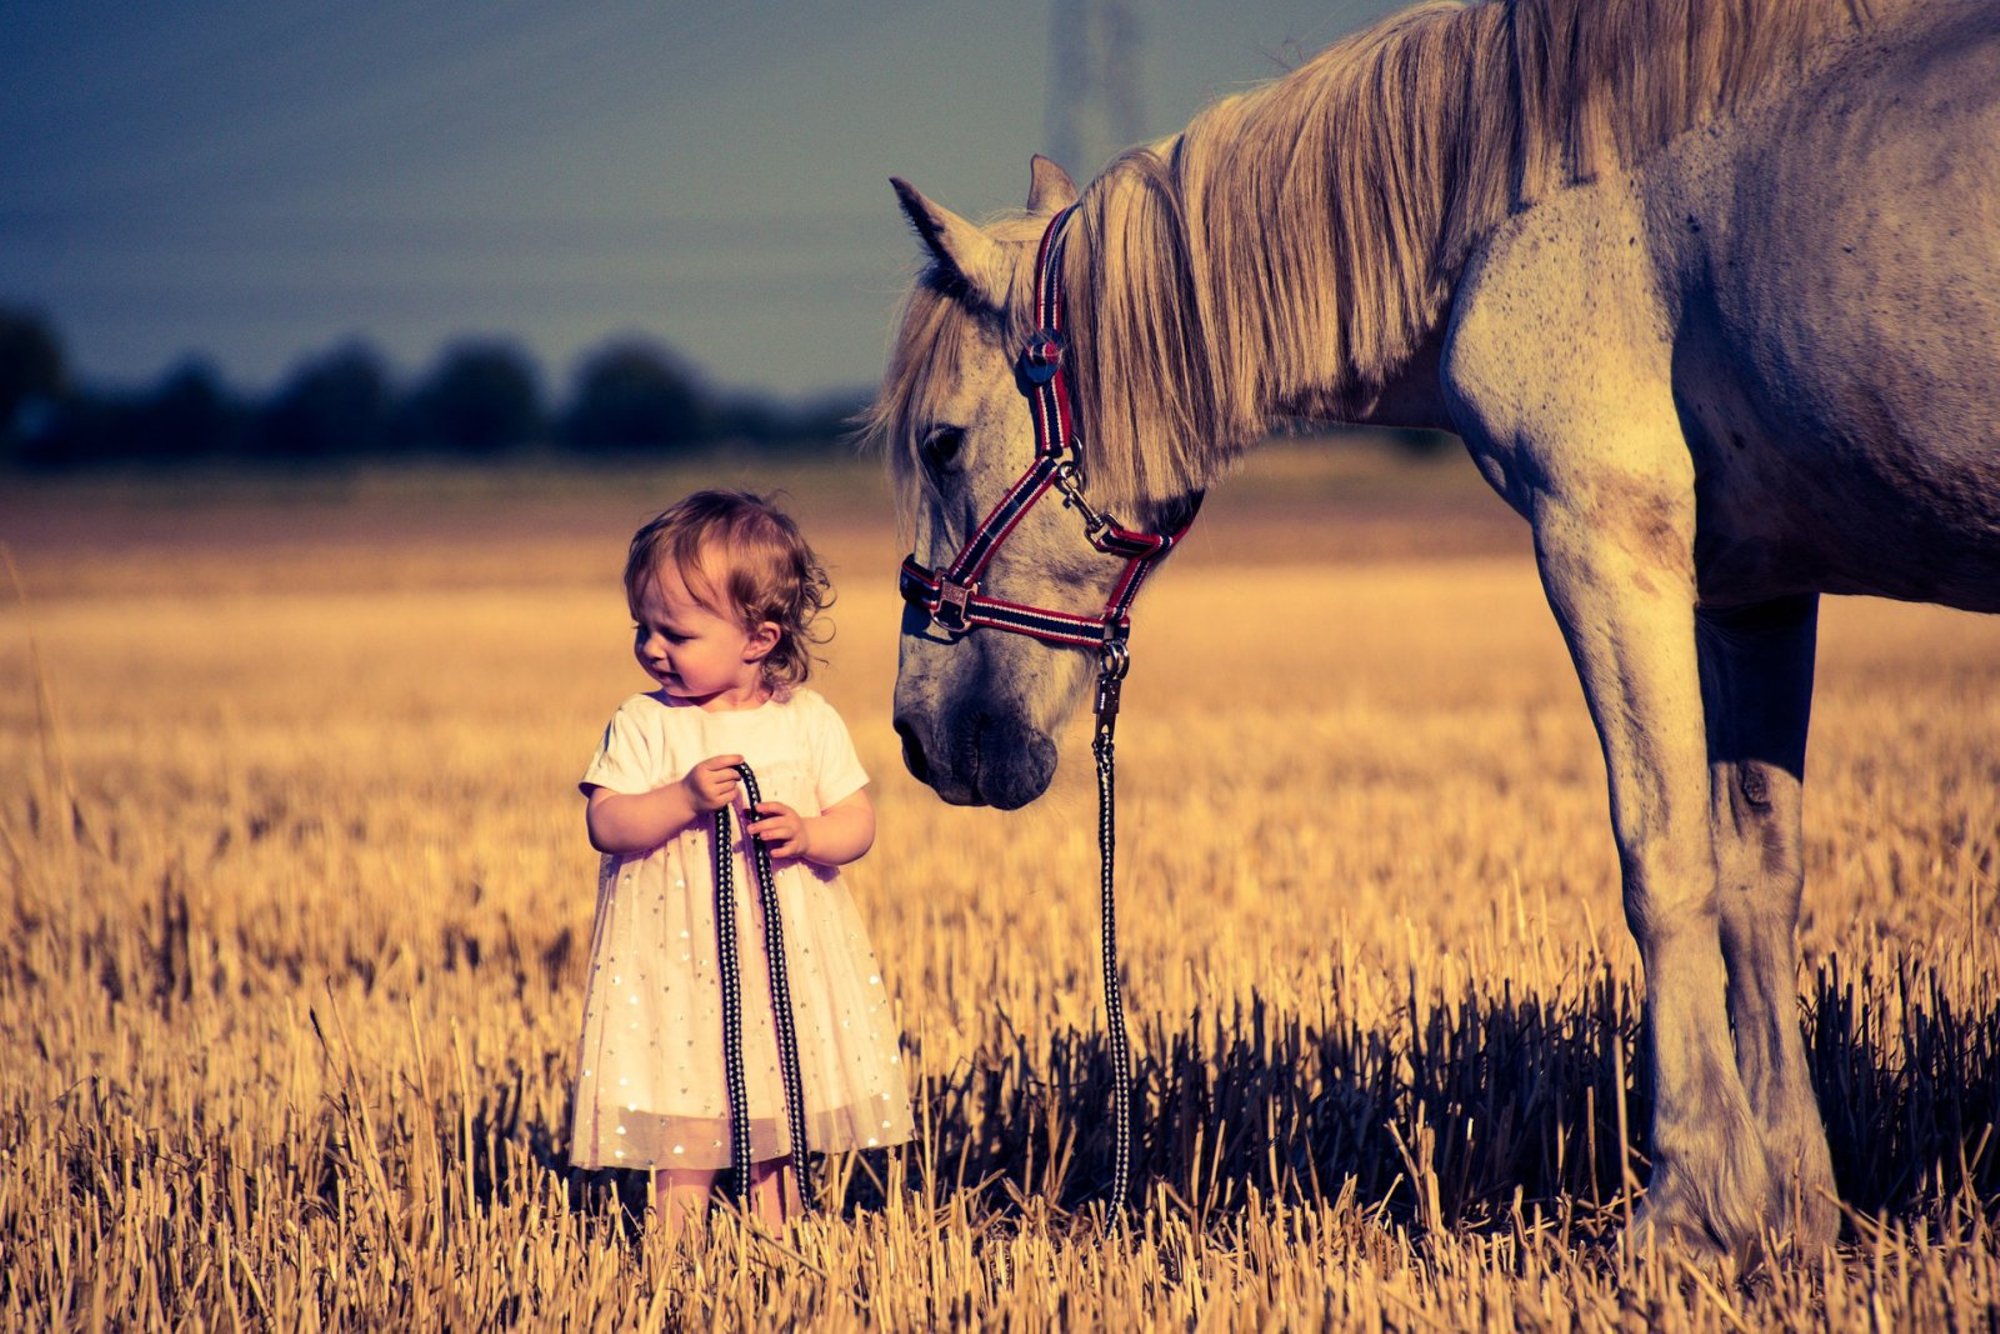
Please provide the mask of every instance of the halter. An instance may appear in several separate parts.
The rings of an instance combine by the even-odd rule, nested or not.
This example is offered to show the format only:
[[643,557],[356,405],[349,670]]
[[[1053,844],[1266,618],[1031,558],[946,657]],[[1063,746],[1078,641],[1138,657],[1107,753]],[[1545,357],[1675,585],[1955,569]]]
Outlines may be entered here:
[[[905,600],[923,609],[938,629],[953,639],[983,625],[1015,632],[1055,645],[1097,649],[1100,654],[1100,715],[1106,702],[1115,716],[1118,686],[1128,662],[1129,610],[1145,577],[1187,533],[1194,515],[1171,533],[1149,533],[1123,527],[1084,498],[1079,436],[1074,426],[1065,357],[1062,267],[1065,228],[1076,207],[1056,213],[1041,238],[1036,264],[1035,307],[1040,330],[1029,338],[1016,361],[1017,382],[1029,402],[1037,446],[1034,460],[969,536],[954,558],[940,571],[924,566],[913,551],[902,563],[898,585]],[[1094,616],[1018,603],[983,592],[979,580],[1001,545],[1031,508],[1052,486],[1083,519],[1087,540],[1099,551],[1127,561],[1102,611]],[[1102,699],[1107,678],[1111,684],[1108,702]]]
[[[1087,502],[1066,371],[1062,274],[1065,227],[1076,209],[1073,205],[1056,214],[1042,236],[1036,262],[1035,308],[1040,330],[1029,338],[1016,361],[1017,383],[1029,401],[1036,439],[1036,458],[974,530],[949,565],[939,572],[923,565],[913,551],[902,563],[898,584],[903,598],[927,612],[934,626],[954,640],[981,626],[1019,633],[1053,645],[1097,649],[1099,656],[1093,746],[1098,778],[1102,965],[1113,1088],[1114,1154],[1111,1203],[1115,1212],[1125,1205],[1131,1168],[1133,1085],[1117,962],[1115,903],[1115,769],[1113,739],[1122,681],[1129,667],[1130,608],[1144,579],[1182,539],[1192,525],[1202,494],[1195,492],[1187,519],[1173,532],[1143,532],[1126,528]],[[998,549],[1029,510],[1052,486],[1083,519],[1087,540],[1099,551],[1127,561],[1101,613],[1093,616],[1017,603],[983,592],[978,581]]]

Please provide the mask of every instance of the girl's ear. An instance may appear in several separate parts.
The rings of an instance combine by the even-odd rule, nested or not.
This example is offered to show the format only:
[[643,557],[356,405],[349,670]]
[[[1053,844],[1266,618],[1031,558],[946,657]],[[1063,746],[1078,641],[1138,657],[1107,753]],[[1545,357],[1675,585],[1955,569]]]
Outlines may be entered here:
[[760,662],[775,649],[781,638],[781,629],[776,622],[764,621],[750,629],[744,653],[744,660],[751,663]]

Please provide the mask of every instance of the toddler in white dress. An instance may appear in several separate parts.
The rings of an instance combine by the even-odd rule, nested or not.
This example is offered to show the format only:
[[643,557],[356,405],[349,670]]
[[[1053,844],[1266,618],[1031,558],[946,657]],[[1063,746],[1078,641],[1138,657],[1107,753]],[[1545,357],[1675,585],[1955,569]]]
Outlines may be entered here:
[[[572,1159],[578,1166],[652,1169],[658,1213],[670,1231],[701,1212],[730,1163],[731,1125],[725,1086],[713,864],[714,811],[736,806],[735,889],[751,1152],[752,1208],[765,1221],[782,1222],[800,1207],[781,1081],[750,838],[761,837],[770,851],[783,923],[810,1150],[836,1152],[903,1142],[914,1135],[896,1028],[873,951],[839,870],[870,849],[875,824],[864,773],[840,716],[807,687],[816,618],[828,598],[824,573],[791,519],[763,499],[740,492],[702,491],[648,522],[632,540],[625,574],[638,662],[659,687],[620,706],[582,780],[590,841],[603,855],[574,1102]],[[759,819],[750,820],[735,765],[748,763],[760,787]]]

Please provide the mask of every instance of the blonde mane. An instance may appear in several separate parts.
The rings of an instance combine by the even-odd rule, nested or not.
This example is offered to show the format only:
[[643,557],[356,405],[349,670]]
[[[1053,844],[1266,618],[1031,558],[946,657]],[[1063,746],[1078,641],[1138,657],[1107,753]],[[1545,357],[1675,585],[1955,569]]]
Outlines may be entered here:
[[[1397,372],[1439,320],[1470,249],[1508,214],[1553,191],[1639,162],[1678,133],[1734,115],[1796,74],[1815,48],[1874,19],[1862,0],[1497,0],[1477,5],[1423,4],[1336,43],[1282,80],[1214,104],[1171,141],[1126,153],[1085,189],[1066,256],[1074,373],[1093,495],[1114,508],[1159,501],[1208,484],[1227,461],[1266,434],[1276,416],[1341,418]],[[910,433],[938,376],[948,376],[969,315],[933,276],[915,292],[870,425],[892,442],[901,478],[912,477]],[[1913,0],[1878,0],[1868,9],[1902,8]]]

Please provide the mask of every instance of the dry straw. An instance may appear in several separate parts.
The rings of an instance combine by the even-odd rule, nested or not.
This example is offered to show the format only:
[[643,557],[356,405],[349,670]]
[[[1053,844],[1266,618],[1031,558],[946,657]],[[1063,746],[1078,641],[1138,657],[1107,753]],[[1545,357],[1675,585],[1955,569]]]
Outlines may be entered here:
[[[1153,591],[1124,733],[1130,867],[1125,939],[1141,1103],[1143,1208],[1122,1236],[1086,1207],[1108,1172],[1106,1057],[1093,1033],[1088,772],[1021,817],[945,810],[899,775],[886,713],[894,593],[855,581],[828,681],[877,779],[884,837],[855,879],[903,1019],[922,1134],[908,1152],[832,1164],[830,1215],[775,1237],[724,1211],[705,1235],[668,1243],[643,1227],[644,1189],[568,1170],[563,1150],[591,873],[567,786],[608,703],[629,687],[617,594],[507,582],[359,595],[203,582],[195,552],[148,557],[183,574],[172,596],[76,594],[38,605],[37,654],[0,663],[0,772],[45,775],[0,791],[10,866],[0,902],[0,1325],[35,1326],[871,1327],[1661,1328],[1982,1327],[1996,1311],[2000,988],[1985,966],[2000,853],[2000,629],[1922,609],[1842,604],[1825,618],[1800,1010],[1849,1215],[1839,1251],[1787,1258],[1748,1279],[1617,1244],[1645,1164],[1644,1027],[1618,910],[1595,743],[1527,562],[1370,563],[1289,572],[1281,586],[1194,558]],[[1282,609],[1346,627],[1339,644],[1295,643],[1283,663],[1216,648],[1267,641]],[[87,812],[95,842],[46,817],[45,787]],[[73,722],[58,736],[45,686],[58,673]],[[823,535],[836,552],[884,546],[874,531]],[[574,558],[553,547],[509,554],[521,570]],[[536,527],[507,516],[492,541]],[[1213,706],[1226,665],[1233,706]]]

